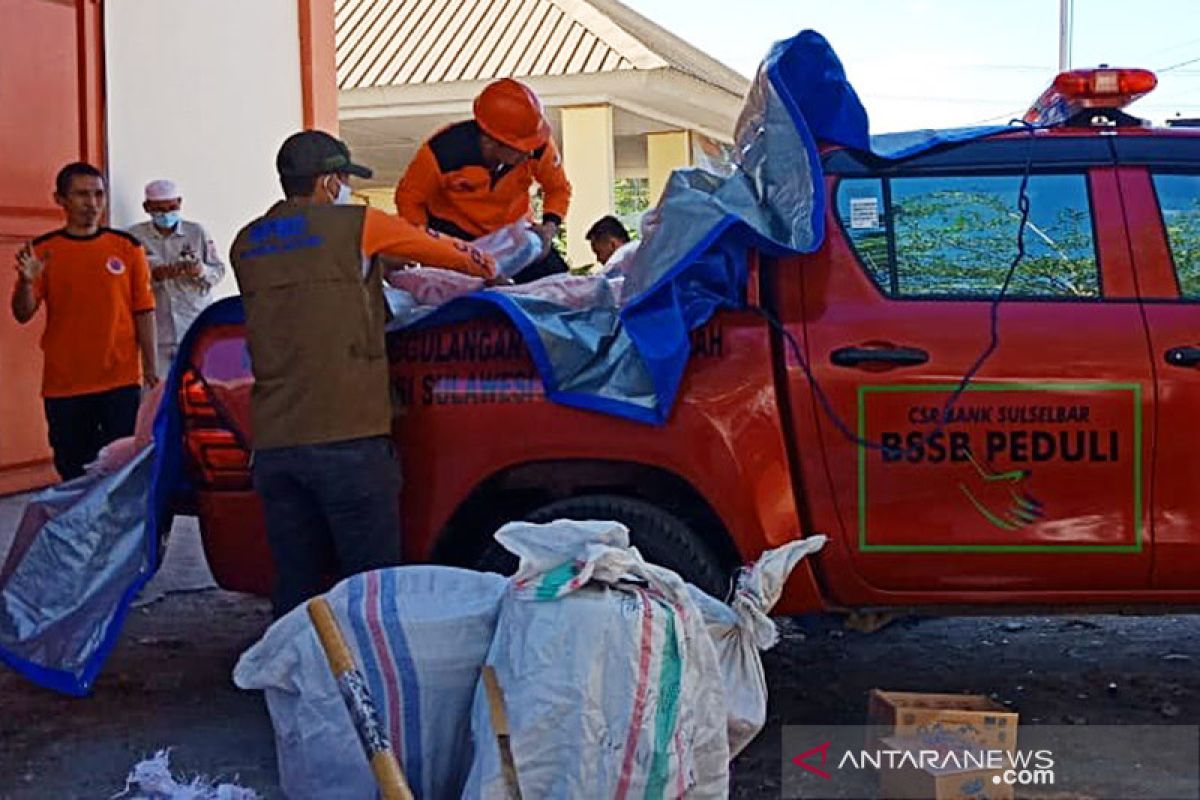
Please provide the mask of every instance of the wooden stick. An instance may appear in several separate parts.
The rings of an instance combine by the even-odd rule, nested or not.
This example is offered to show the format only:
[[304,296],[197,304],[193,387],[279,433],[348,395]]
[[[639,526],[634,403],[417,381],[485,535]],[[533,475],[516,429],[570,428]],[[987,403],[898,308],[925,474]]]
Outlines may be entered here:
[[502,692],[494,668],[490,665],[485,665],[482,669],[482,676],[488,700],[490,715],[500,754],[502,773],[506,786],[509,800],[522,800],[521,792],[512,751],[507,717]]
[[307,609],[356,730],[384,800],[415,800],[402,772],[397,758],[392,749],[364,679],[355,665],[330,606],[323,596],[308,601]]

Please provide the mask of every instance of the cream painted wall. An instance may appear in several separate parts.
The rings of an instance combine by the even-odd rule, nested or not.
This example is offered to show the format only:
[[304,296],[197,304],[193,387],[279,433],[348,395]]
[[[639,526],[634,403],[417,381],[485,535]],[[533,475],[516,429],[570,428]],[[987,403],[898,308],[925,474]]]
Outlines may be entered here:
[[[105,0],[108,141],[112,225],[122,228],[146,218],[141,206],[144,183],[167,176],[179,182],[184,196],[184,216],[205,225],[227,261],[228,249],[237,230],[281,196],[273,160],[283,138],[301,128],[303,117],[297,0]],[[237,286],[229,273],[217,293],[234,294]]]
[[692,156],[690,135],[688,131],[671,131],[673,132],[652,133],[647,136],[648,190],[651,208],[657,204],[668,180],[674,170],[692,165]]
[[373,207],[390,214],[396,214],[396,207],[394,199],[394,187],[373,187],[355,191],[355,196],[357,200],[366,205]]
[[562,154],[565,172],[572,187],[571,205],[565,221],[569,264],[575,270],[596,261],[586,237],[586,232],[597,219],[614,212],[613,186],[615,179],[615,162],[613,140],[613,110],[611,105],[572,107],[562,108]]

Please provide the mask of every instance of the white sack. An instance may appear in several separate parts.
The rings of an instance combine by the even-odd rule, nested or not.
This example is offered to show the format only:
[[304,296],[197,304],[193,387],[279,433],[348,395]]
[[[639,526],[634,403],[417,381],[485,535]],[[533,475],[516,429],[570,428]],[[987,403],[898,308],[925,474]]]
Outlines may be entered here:
[[[352,654],[365,679],[393,747],[417,798],[459,798],[471,761],[470,714],[474,691],[493,633],[499,602],[508,582],[499,575],[435,566],[412,566],[369,572],[344,580],[326,595]],[[241,656],[234,673],[235,684],[244,689],[264,689],[275,731],[281,787],[289,797],[329,800],[374,800],[378,789],[305,607],[300,606],[276,622],[259,641]]]
[[778,640],[778,629],[768,615],[780,597],[789,575],[803,558],[821,549],[826,542],[826,536],[819,535],[792,542],[763,554],[757,562],[739,572],[733,606],[724,604],[689,584],[688,589],[701,612],[716,649],[722,675],[728,714],[728,735],[731,757],[736,757],[761,731],[766,721],[768,692],[760,652],[774,646]]
[[[647,563],[628,543],[628,531],[621,523],[559,520],[545,525],[512,523],[501,528],[495,539],[520,558],[520,568],[502,602],[500,617],[487,662],[495,667],[508,712],[512,746],[523,796],[549,800],[558,798],[727,797],[729,780],[725,706],[716,651],[684,582],[674,573]],[[505,790],[485,692],[478,688],[471,719],[477,750],[464,798],[504,798]]]

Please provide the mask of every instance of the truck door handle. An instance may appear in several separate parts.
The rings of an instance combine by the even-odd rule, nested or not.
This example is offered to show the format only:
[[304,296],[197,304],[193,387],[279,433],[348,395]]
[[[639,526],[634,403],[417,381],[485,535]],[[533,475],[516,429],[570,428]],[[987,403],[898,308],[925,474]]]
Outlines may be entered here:
[[1164,355],[1167,363],[1176,366],[1186,367],[1200,365],[1200,347],[1190,346],[1184,346],[1168,349]]
[[890,366],[915,366],[927,363],[930,357],[925,350],[909,347],[847,347],[832,351],[831,362],[835,365],[843,367],[853,367],[865,364],[882,364]]

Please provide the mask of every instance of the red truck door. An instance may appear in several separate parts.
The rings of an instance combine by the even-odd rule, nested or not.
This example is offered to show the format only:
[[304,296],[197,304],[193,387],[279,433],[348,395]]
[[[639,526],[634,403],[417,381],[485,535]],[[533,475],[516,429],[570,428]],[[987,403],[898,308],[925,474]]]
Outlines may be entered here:
[[1200,425],[1196,424],[1200,401],[1200,135],[1160,134],[1150,136],[1135,134],[1116,138],[1120,194],[1130,233],[1157,372],[1159,409],[1156,439],[1153,498],[1155,542],[1154,587],[1165,589],[1196,589],[1200,584],[1200,473],[1194,463],[1200,449]]
[[[1048,134],[981,141],[931,153],[888,168],[842,151],[826,157],[831,189],[827,244],[820,253],[795,263],[801,297],[789,298],[783,276],[777,290],[786,325],[790,302],[800,310],[789,329],[801,343],[831,409],[854,434],[877,446],[864,448],[842,433],[821,406],[792,353],[785,363],[801,453],[822,449],[825,470],[806,470],[806,496],[816,498],[811,521],[817,530],[838,531],[838,551],[827,554],[825,575],[835,598],[848,603],[995,600],[995,592],[1012,592],[1011,601],[1042,601],[1047,590],[1116,590],[1148,586],[1152,543],[1146,507],[1154,390],[1147,338],[1139,311],[1110,148],[1101,137]],[[989,342],[989,312],[1016,250],[1019,185],[1030,157],[1028,250],[998,311],[999,346],[944,420],[946,399]]]

